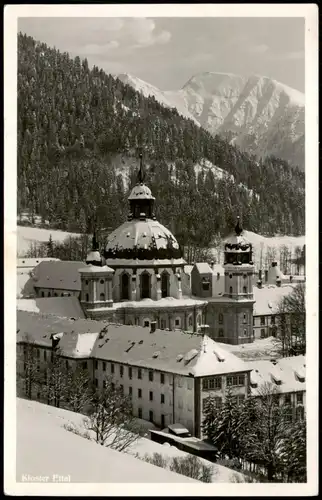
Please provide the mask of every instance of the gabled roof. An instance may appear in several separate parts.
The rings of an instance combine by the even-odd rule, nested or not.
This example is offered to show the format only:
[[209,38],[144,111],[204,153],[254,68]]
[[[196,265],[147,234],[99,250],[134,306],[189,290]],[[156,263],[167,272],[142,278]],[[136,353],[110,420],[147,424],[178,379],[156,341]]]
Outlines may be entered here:
[[[148,368],[173,373],[198,377],[249,371],[248,365],[233,354],[225,350],[210,338],[205,336],[177,331],[157,330],[153,333],[147,328],[137,326],[119,325],[91,320],[71,320],[18,311],[17,316],[18,321],[17,328],[21,330],[17,335],[17,341],[24,341],[28,335],[37,345],[51,346],[51,334],[65,332],[59,344],[66,355],[85,356],[85,351],[93,358]],[[85,334],[91,334],[89,344],[85,338],[80,337]],[[76,347],[82,342],[86,345],[86,349]],[[93,345],[89,353],[91,341]],[[101,335],[97,334],[103,330]]]
[[81,282],[79,268],[83,268],[87,265],[83,262],[77,261],[43,261],[34,270],[34,288],[48,288],[64,290],[81,290]]
[[257,384],[257,387],[252,387],[252,392],[256,395],[262,386],[266,383],[273,384],[279,392],[283,393],[301,391],[306,391],[305,374],[305,356],[294,356],[277,360],[276,365],[267,360],[249,361],[248,364],[251,369],[252,367],[251,378],[251,384]]
[[278,313],[278,306],[282,298],[292,293],[295,287],[294,285],[281,285],[280,287],[273,285],[266,285],[259,289],[256,285],[253,289],[253,293],[255,302],[253,314],[256,316],[261,315],[270,315]]
[[85,315],[83,310],[77,297],[73,296],[69,297],[57,297],[45,298],[23,299],[18,299],[16,303],[17,303],[17,309],[21,311],[27,311],[45,314],[52,314],[61,317],[80,319],[85,319]]
[[201,274],[212,274],[213,272],[213,271],[210,266],[207,262],[204,262],[200,263],[196,263],[194,266],[198,271]]

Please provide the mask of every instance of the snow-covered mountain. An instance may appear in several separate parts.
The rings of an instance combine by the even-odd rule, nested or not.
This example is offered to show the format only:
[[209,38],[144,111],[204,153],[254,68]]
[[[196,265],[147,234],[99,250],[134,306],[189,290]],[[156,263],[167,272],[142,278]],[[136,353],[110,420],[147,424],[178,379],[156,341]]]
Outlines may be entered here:
[[192,119],[212,134],[218,134],[227,138],[234,144],[248,152],[261,156],[273,154],[292,163],[304,169],[304,131],[305,99],[304,94],[270,78],[256,75],[245,77],[232,74],[209,72],[195,75],[179,91],[162,91],[140,79],[127,74],[123,74],[118,76],[122,81],[131,85],[146,96],[152,95],[162,104],[169,107],[176,107],[179,113],[188,118]]

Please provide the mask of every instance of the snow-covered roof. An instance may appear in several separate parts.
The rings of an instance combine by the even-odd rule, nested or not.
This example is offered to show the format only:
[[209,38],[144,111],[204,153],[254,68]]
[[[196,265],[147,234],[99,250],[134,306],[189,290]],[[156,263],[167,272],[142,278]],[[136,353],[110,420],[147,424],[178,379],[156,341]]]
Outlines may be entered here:
[[106,266],[97,266],[90,264],[83,267],[78,270],[81,273],[87,273],[91,274],[94,273],[98,274],[105,273],[114,273],[115,271],[111,268],[105,265]]
[[196,263],[194,267],[197,269],[200,274],[212,274],[213,272],[213,271],[210,266],[207,262],[203,262],[199,263]]
[[253,289],[253,293],[255,302],[254,306],[253,315],[255,316],[268,315],[272,315],[278,313],[278,305],[282,299],[282,298],[291,294],[294,289],[294,285],[288,284],[290,285],[281,285],[280,287],[275,285],[266,285],[259,289],[256,285]]
[[[17,311],[17,329],[21,329],[17,335],[17,342],[27,340],[27,336],[38,345],[51,347],[51,333],[64,332],[59,346],[64,354],[71,356],[85,356],[108,361],[130,364],[167,372],[198,377],[228,373],[249,371],[247,364],[206,336],[180,331],[161,330],[157,329],[154,333],[150,333],[150,328],[145,327],[113,324],[91,320],[72,320],[19,311]],[[94,334],[83,339],[79,338],[85,334]],[[97,334],[103,330],[103,337]],[[130,350],[128,348],[131,342],[133,345]],[[158,357],[153,356],[158,350]],[[91,343],[95,341],[92,349]]]
[[70,478],[70,483],[142,483],[146,482],[159,483],[173,483],[196,482],[195,480],[147,463],[134,457],[127,453],[119,452],[95,443],[64,429],[63,424],[69,423],[73,416],[70,412],[45,405],[32,401],[18,399],[17,403],[16,466],[16,480],[21,482],[23,477],[32,476],[48,477],[48,491],[54,473]]
[[47,314],[51,314],[56,315],[60,317],[85,319],[84,312],[77,297],[72,296],[70,297],[56,297],[44,298],[22,299],[17,299],[16,303],[17,305],[17,310],[22,311],[28,311],[38,313]]
[[283,273],[281,271],[279,267],[276,262],[272,264],[268,270],[268,274],[266,282],[267,284],[271,284],[275,285],[277,280],[285,281],[285,277]]
[[[156,301],[148,298],[146,299],[142,299],[139,301],[132,301],[114,302],[111,307],[107,307],[109,311],[114,309],[127,308],[140,308],[138,309],[147,308],[177,308],[198,306],[202,306],[207,304],[207,300],[202,300],[196,299],[189,297],[184,296],[180,299],[172,297],[166,297]],[[106,306],[102,308],[95,308],[95,311],[105,310]],[[92,309],[88,309],[89,311]]]
[[305,376],[305,356],[292,356],[294,357],[283,358],[276,361],[276,364],[268,360],[249,361],[248,364],[251,369],[252,367],[251,378],[251,384],[257,384],[257,386],[252,388],[253,394],[257,394],[263,384],[268,383],[273,384],[279,392],[286,393],[290,392],[305,391],[306,389]]
[[17,258],[17,268],[32,268],[36,267],[39,263],[43,262],[54,261],[58,261],[61,259],[46,257],[48,258],[42,258],[38,257],[40,258]]
[[49,261],[51,262],[44,261],[34,268],[34,275],[33,279],[34,283],[34,287],[41,288],[47,288],[63,290],[72,290],[81,291],[81,281],[79,271],[80,267],[85,267],[85,263],[78,261]]

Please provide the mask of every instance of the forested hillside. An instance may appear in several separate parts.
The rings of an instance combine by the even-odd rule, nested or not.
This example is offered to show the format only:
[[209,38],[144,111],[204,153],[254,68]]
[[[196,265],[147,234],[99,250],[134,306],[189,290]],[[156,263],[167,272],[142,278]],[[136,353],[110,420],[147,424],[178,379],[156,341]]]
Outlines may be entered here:
[[[24,208],[40,215],[54,227],[79,232],[90,230],[94,217],[98,227],[112,229],[122,222],[127,212],[128,187],[124,186],[121,176],[116,175],[112,159],[121,155],[125,163],[128,158],[137,158],[142,148],[147,166],[147,181],[157,199],[157,218],[173,231],[183,246],[192,244],[207,247],[217,234],[226,235],[238,213],[242,216],[244,228],[263,234],[304,234],[304,173],[291,168],[286,162],[272,157],[260,161],[242,152],[218,137],[213,137],[206,131],[180,116],[177,111],[162,107],[153,97],[147,98],[95,66],[90,70],[87,60],[73,59],[61,52],[20,33],[18,37],[18,215]],[[204,159],[234,175],[234,180],[217,180],[210,169],[205,177],[200,172],[196,178],[194,165]],[[253,191],[252,197],[240,183]],[[171,166],[175,166],[176,176],[171,173]]]

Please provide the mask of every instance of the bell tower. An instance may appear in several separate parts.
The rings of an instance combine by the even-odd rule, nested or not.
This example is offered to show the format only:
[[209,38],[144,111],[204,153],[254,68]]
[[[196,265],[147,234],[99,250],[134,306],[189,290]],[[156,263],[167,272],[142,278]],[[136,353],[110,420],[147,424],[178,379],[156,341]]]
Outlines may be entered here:
[[234,232],[230,238],[226,241],[224,249],[224,266],[225,286],[222,298],[217,305],[219,332],[216,336],[219,341],[224,343],[237,344],[248,343],[254,341],[253,328],[253,306],[254,302],[253,293],[253,279],[255,270],[252,258],[252,244],[246,240],[243,234],[240,218],[238,217]]

